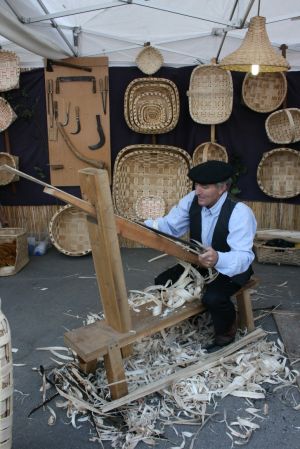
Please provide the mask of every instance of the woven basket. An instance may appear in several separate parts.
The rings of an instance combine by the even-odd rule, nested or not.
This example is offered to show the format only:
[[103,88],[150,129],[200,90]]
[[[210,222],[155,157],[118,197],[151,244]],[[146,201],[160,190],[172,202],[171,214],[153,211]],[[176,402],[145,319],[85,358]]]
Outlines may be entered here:
[[200,164],[209,160],[216,160],[226,162],[228,162],[228,156],[225,147],[222,146],[214,142],[205,142],[196,147],[193,153],[193,166]]
[[[0,166],[5,165],[7,165],[15,169],[18,169],[19,158],[8,153],[2,152],[0,154]],[[0,185],[6,185],[12,182],[18,181],[19,180],[19,176],[4,170],[0,172]]]
[[20,71],[19,60],[18,56],[14,53],[8,51],[0,50],[0,92],[7,91],[19,87],[19,81]]
[[13,275],[20,271],[29,261],[28,253],[27,232],[22,228],[0,228],[0,276],[6,276]]
[[137,56],[135,61],[138,67],[144,74],[151,75],[155,73],[160,69],[163,64],[163,57],[161,53],[155,48],[151,46],[146,46],[141,50]]
[[272,112],[282,104],[286,96],[287,90],[287,83],[285,75],[280,72],[275,72],[271,73],[261,73],[256,76],[254,76],[249,73],[244,78],[242,89],[242,97],[247,107],[254,111],[262,113]]
[[137,199],[135,206],[135,210],[137,218],[142,220],[151,219],[155,219],[164,215],[165,213],[165,202],[163,198],[158,196],[151,195],[149,196],[142,196]]
[[287,265],[295,265],[300,266],[300,248],[286,248],[265,246],[264,242],[254,242],[254,248],[256,256],[258,262],[264,263],[268,263],[280,265],[282,264]]
[[264,154],[258,166],[257,173],[257,180],[260,187],[263,192],[272,197],[279,198],[290,198],[300,194],[300,151],[287,148],[278,148]]
[[114,168],[112,193],[114,206],[116,213],[126,218],[133,220],[138,219],[136,206],[142,197],[159,197],[164,200],[166,213],[184,196],[191,190],[192,184],[187,175],[192,165],[192,160],[188,153],[182,149],[171,146],[161,145],[149,145],[141,144],[126,147],[120,151],[116,159]]
[[57,211],[52,218],[49,224],[49,234],[51,241],[58,251],[69,256],[82,256],[91,253],[91,248],[87,224],[86,218],[86,214],[82,212],[77,208],[70,205],[66,205]]
[[225,122],[231,116],[233,101],[233,86],[231,73],[212,64],[213,65],[207,65],[197,66],[193,71],[191,75],[189,89],[187,93],[189,100],[189,109],[192,119],[196,122],[202,124],[217,124]]
[[128,86],[125,93],[124,102],[124,112],[126,123],[133,131],[144,134],[159,134],[171,131],[176,125],[178,121],[180,108],[179,101],[179,94],[176,85],[171,81],[166,79],[149,77],[150,78],[140,78],[132,81]]
[[0,132],[1,132],[8,128],[13,122],[17,117],[10,105],[4,98],[0,97]]
[[12,443],[13,408],[13,361],[12,357],[11,334],[9,324],[6,317],[0,309],[0,448],[7,449],[11,449]]
[[300,109],[293,108],[279,110],[273,113],[266,119],[265,126],[267,134],[271,142],[279,144],[287,144],[296,142],[300,140]]

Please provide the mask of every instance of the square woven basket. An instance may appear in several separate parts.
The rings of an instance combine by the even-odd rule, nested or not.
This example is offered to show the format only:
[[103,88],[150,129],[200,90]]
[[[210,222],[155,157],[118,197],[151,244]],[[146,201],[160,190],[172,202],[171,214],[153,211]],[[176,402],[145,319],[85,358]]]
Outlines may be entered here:
[[254,248],[256,256],[258,262],[263,263],[267,263],[281,265],[281,264],[286,265],[293,265],[300,266],[300,248],[287,248],[266,246],[264,242],[254,242]]
[[21,228],[0,228],[0,276],[6,276],[15,274],[19,271],[29,262],[28,251],[27,234],[25,230]]

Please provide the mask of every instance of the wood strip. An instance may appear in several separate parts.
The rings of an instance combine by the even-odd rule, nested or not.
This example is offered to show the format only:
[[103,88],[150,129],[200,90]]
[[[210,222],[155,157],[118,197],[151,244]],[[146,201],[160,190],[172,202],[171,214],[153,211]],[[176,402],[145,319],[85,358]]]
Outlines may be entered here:
[[135,391],[119,399],[105,405],[100,410],[105,413],[136,400],[158,391],[182,379],[187,378],[212,368],[220,364],[220,361],[225,362],[227,357],[239,350],[248,344],[253,342],[260,338],[264,337],[266,334],[260,327],[238,341],[214,353],[208,355],[205,360],[203,360],[186,368],[184,368],[164,378],[143,387],[139,388]]

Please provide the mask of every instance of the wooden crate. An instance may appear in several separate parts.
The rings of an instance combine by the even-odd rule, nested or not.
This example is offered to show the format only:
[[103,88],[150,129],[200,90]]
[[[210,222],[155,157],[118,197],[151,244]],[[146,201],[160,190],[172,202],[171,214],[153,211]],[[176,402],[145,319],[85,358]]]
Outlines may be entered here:
[[26,231],[22,228],[0,228],[0,276],[6,276],[15,274],[23,268],[29,261],[28,252],[27,235]]

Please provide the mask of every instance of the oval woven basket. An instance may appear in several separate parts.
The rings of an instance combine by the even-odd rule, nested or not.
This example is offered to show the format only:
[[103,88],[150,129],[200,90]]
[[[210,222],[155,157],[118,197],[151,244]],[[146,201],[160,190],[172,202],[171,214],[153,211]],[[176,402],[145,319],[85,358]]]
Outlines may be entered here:
[[[15,169],[18,169],[18,157],[10,154],[9,153],[1,152],[0,155],[0,166],[3,165],[7,165]],[[19,180],[19,177],[14,174],[4,170],[2,171],[1,169],[0,174],[0,185],[6,185],[12,182]]]
[[121,150],[116,159],[114,167],[112,193],[114,206],[116,213],[130,219],[135,220],[140,218],[137,213],[137,206],[143,197],[158,197],[164,200],[166,212],[186,194],[191,190],[192,184],[187,175],[192,165],[192,161],[190,156],[186,151],[176,147],[164,145],[151,145],[141,144],[126,147]]
[[225,147],[222,146],[214,142],[206,142],[197,146],[194,151],[192,157],[194,166],[200,164],[209,160],[216,160],[226,162],[228,162],[228,156]]
[[0,92],[7,91],[19,87],[19,80],[20,72],[19,59],[17,55],[13,52],[5,51],[0,49]]
[[233,88],[232,77],[230,71],[224,70],[213,64],[211,65],[207,65],[197,66],[193,71],[191,75],[189,89],[187,93],[189,100],[189,109],[192,119],[196,122],[202,124],[217,124],[225,122],[231,116],[233,101]]
[[17,117],[15,113],[8,102],[2,97],[0,97],[0,132],[1,132],[8,128],[13,122]]
[[70,205],[66,205],[57,211],[51,219],[49,226],[49,234],[51,241],[58,251],[69,256],[82,256],[91,253],[91,248],[87,224],[86,218],[86,214],[82,212],[77,208]]
[[151,75],[155,73],[160,69],[163,64],[163,57],[159,50],[151,46],[146,46],[141,50],[137,56],[135,61],[138,67],[144,74]]
[[287,90],[287,83],[285,75],[280,72],[273,72],[271,73],[261,73],[256,76],[254,76],[249,73],[245,76],[242,87],[242,97],[247,107],[254,111],[264,113],[271,112],[278,108],[283,102],[286,96]]
[[296,142],[300,141],[300,109],[294,108],[288,108],[273,112],[266,120],[265,126],[268,137],[270,140],[272,142],[280,144],[287,144]]
[[300,151],[287,148],[277,148],[264,154],[258,166],[257,173],[257,178],[258,184],[263,192],[272,197],[277,198],[289,198],[297,196],[300,192]]
[[178,90],[175,84],[171,81],[167,79],[150,77],[148,78],[139,78],[132,81],[128,86],[125,93],[124,102],[124,112],[126,123],[133,131],[144,134],[159,134],[171,131],[176,125],[178,121],[180,108]]

